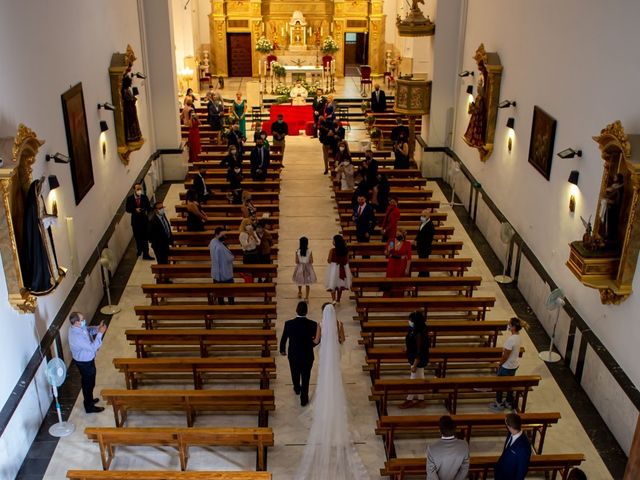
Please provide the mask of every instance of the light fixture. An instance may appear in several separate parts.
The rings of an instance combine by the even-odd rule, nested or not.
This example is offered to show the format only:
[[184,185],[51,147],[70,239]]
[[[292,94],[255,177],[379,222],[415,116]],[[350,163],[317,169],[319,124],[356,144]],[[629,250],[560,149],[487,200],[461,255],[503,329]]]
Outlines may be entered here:
[[582,157],[582,150],[578,149],[568,148],[557,153],[557,156],[563,159],[565,159],[574,158],[575,156],[580,157]]
[[139,79],[143,79],[143,80],[147,78],[144,74],[140,72],[135,72],[137,73],[131,74],[132,79],[134,77],[135,77]]
[[473,85],[468,85],[466,89],[466,93],[470,95],[473,95]]
[[570,196],[569,205],[569,209],[570,213],[575,213],[576,200],[574,195],[572,195]]
[[134,96],[138,96],[139,94],[139,90],[136,86],[132,87],[132,92]]
[[511,153],[513,144],[513,132],[515,124],[515,120],[514,117],[509,117],[506,123],[506,127],[509,129],[508,142],[507,141],[508,152]]
[[100,123],[100,129],[101,133],[103,133],[109,130],[109,127],[106,121],[105,120],[101,120]]
[[510,117],[507,119],[506,126],[507,128],[514,129],[515,121],[514,117]]
[[109,111],[115,111],[115,106],[107,102],[106,102],[102,104],[97,104],[98,110],[99,110],[102,108]]
[[572,184],[578,186],[579,172],[578,170],[572,170],[570,173],[568,180],[568,182]]
[[57,189],[60,185],[56,175],[49,175],[48,178],[49,187],[50,191]]
[[466,77],[470,76],[474,76],[474,71],[470,71],[466,70],[464,71],[459,73],[458,76],[463,78]]
[[504,100],[498,104],[498,108],[502,109],[510,107],[514,107],[516,106],[516,102],[514,99],[513,101],[509,100]]
[[70,158],[67,156],[63,154],[58,152],[53,155],[46,154],[45,159],[47,161],[49,161],[53,159],[55,163],[65,163],[65,164],[70,162]]

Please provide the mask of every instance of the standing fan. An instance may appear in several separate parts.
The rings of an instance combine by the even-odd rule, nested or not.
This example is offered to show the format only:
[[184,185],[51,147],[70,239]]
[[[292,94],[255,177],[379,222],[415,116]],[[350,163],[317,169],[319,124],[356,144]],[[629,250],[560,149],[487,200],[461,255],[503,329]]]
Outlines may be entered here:
[[503,244],[507,246],[505,253],[504,266],[502,275],[497,275],[494,277],[495,281],[501,284],[507,284],[512,282],[513,278],[507,275],[507,269],[509,250],[509,246],[515,233],[515,231],[511,225],[507,222],[502,222],[500,232],[500,238]]
[[460,163],[454,160],[451,164],[449,170],[449,175],[451,183],[451,198],[449,204],[450,207],[459,206],[463,206],[463,203],[460,202],[456,203],[455,200],[455,187],[456,179],[458,174],[461,170]]
[[52,387],[52,389],[55,401],[57,414],[59,422],[50,427],[49,434],[55,437],[64,437],[69,435],[74,432],[75,426],[71,423],[62,420],[61,408],[58,399],[58,394],[57,387],[62,385],[66,377],[66,364],[59,358],[56,357],[47,363],[45,372],[47,380]]
[[540,352],[538,356],[545,362],[552,363],[559,361],[562,357],[557,353],[553,351],[553,347],[556,329],[558,322],[561,308],[565,305],[564,294],[562,290],[557,288],[551,292],[548,297],[545,306],[550,312],[556,310],[556,317],[552,332],[550,343],[549,350]]
[[117,265],[117,261],[113,252],[110,249],[106,248],[102,251],[99,261],[102,269],[102,275],[107,297],[108,304],[100,309],[100,313],[107,315],[113,315],[121,311],[120,307],[112,304],[110,292],[110,278],[115,272]]

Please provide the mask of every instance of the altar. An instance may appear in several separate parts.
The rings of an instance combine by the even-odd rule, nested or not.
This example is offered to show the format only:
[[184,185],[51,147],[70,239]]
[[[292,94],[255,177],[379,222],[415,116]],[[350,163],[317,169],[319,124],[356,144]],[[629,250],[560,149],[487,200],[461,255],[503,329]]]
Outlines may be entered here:
[[304,81],[311,83],[315,80],[321,81],[323,70],[322,66],[304,65],[283,65],[286,73],[286,81],[287,85],[291,85],[298,81]]
[[269,136],[271,133],[271,124],[276,121],[279,114],[282,114],[286,123],[287,123],[290,136],[297,136],[301,130],[305,130],[307,122],[313,122],[314,118],[312,105],[310,104],[296,106],[296,105],[279,104],[279,105],[274,104],[270,108],[270,117],[269,122],[263,122],[263,128]]

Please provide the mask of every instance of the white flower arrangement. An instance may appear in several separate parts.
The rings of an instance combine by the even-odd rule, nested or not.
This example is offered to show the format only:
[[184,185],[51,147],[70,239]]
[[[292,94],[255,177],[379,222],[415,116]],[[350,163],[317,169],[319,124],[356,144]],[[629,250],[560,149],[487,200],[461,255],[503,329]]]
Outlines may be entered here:
[[256,51],[265,54],[271,53],[274,49],[274,45],[273,44],[270,40],[263,36],[256,42]]
[[271,71],[273,72],[274,76],[278,78],[285,77],[286,75],[286,71],[284,67],[279,63],[274,61],[272,62],[271,63]]
[[322,52],[326,54],[332,54],[338,51],[339,47],[335,40],[330,36],[327,36],[324,40],[322,46]]

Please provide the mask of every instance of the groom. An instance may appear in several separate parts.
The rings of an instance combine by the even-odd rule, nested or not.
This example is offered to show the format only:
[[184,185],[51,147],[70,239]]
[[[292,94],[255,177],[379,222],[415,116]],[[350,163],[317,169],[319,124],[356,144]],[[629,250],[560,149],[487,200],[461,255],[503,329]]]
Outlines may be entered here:
[[[291,373],[294,392],[301,397],[301,406],[306,406],[309,400],[308,395],[310,377],[314,359],[313,348],[319,343],[320,339],[316,339],[317,325],[315,321],[306,318],[308,307],[306,302],[300,301],[297,306],[296,312],[297,314],[296,318],[286,321],[284,327],[280,343],[280,353],[288,356]],[[289,340],[288,353],[285,353],[286,341]]]

